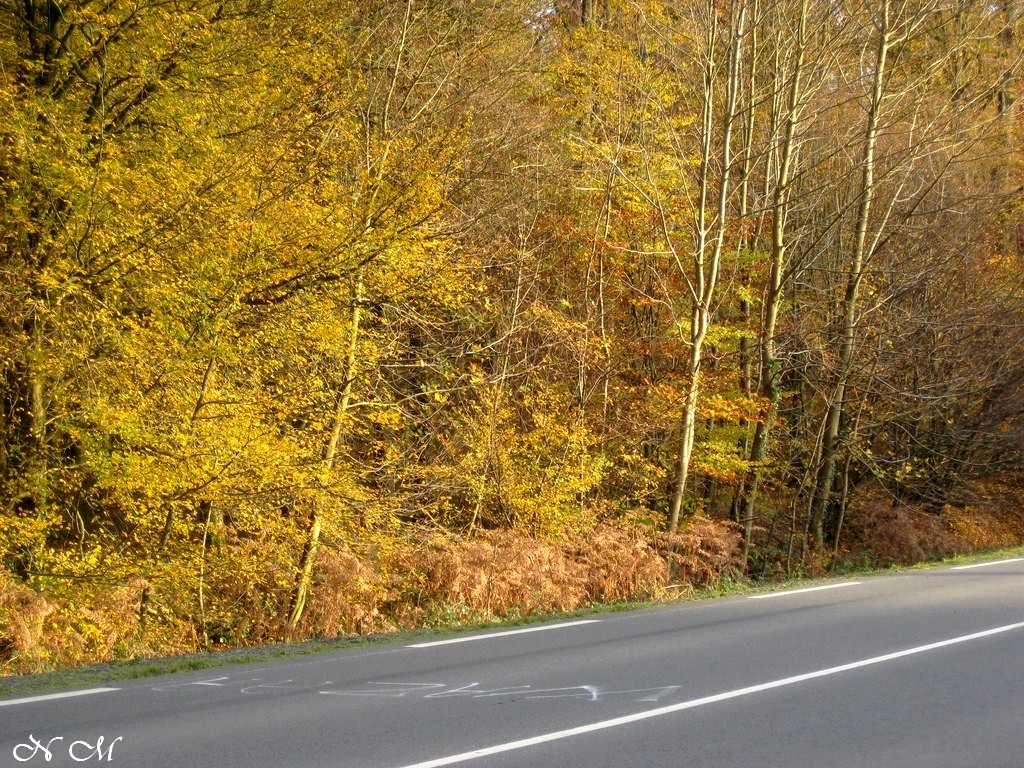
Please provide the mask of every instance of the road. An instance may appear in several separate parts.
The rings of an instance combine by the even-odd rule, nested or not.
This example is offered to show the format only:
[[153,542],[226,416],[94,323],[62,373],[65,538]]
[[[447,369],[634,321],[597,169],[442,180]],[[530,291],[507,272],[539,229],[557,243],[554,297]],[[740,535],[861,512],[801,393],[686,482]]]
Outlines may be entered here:
[[739,768],[749,766],[795,768],[1020,768],[1024,763],[1024,562],[1022,558],[957,569],[946,567],[821,583],[810,589],[738,596],[453,637],[441,642],[371,646],[317,656],[144,679],[72,695],[0,699],[0,767],[20,765],[68,766],[98,762],[134,768],[170,768],[174,766],[337,768],[486,768],[578,766],[589,768]]

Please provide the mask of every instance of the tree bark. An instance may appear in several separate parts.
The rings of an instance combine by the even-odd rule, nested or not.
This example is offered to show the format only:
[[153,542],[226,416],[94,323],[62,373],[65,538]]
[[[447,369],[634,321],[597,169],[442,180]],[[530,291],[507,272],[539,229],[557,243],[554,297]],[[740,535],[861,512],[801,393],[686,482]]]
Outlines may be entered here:
[[776,328],[782,304],[784,275],[787,269],[789,240],[786,225],[789,211],[791,176],[797,148],[796,131],[800,116],[807,37],[808,0],[801,1],[793,65],[787,94],[785,132],[779,156],[777,177],[772,196],[771,263],[768,282],[765,287],[762,323],[759,339],[759,394],[767,404],[756,426],[750,454],[751,468],[745,483],[745,492],[741,506],[743,533],[742,565],[746,571],[756,515],[756,500],[763,473],[763,466],[767,457],[772,427],[778,410],[780,387],[780,365],[776,355]]
[[877,26],[878,34],[862,151],[859,199],[855,221],[855,240],[848,271],[840,321],[840,336],[837,374],[822,426],[822,439],[818,470],[810,505],[810,526],[817,552],[824,551],[824,525],[834,477],[836,461],[840,446],[840,429],[846,404],[847,391],[852,377],[858,319],[857,306],[867,253],[866,245],[872,205],[876,194],[875,171],[875,153],[892,35],[889,2],[885,0]]
[[[361,271],[357,277],[354,301],[350,321],[348,348],[344,368],[344,378],[332,420],[331,432],[323,453],[323,468],[324,484],[328,483],[335,466],[343,430],[351,404],[353,385],[357,370],[358,359],[357,354],[364,294],[363,276]],[[315,498],[310,515],[310,523],[304,545],[288,620],[288,629],[294,629],[304,613],[312,578],[316,555],[319,548],[323,522],[323,510],[319,500]]]
[[732,137],[740,88],[746,16],[746,5],[741,3],[731,8],[726,103],[722,119],[720,165],[717,183],[717,216],[712,229],[707,220],[707,206],[712,184],[712,151],[715,127],[714,109],[715,48],[718,38],[716,9],[711,8],[707,41],[708,45],[703,96],[699,208],[697,212],[697,242],[693,259],[693,275],[690,283],[691,297],[691,322],[689,336],[690,353],[687,373],[689,377],[682,421],[682,432],[667,526],[669,532],[677,531],[687,487],[694,443],[703,346],[712,318],[713,306],[726,234],[732,160]]

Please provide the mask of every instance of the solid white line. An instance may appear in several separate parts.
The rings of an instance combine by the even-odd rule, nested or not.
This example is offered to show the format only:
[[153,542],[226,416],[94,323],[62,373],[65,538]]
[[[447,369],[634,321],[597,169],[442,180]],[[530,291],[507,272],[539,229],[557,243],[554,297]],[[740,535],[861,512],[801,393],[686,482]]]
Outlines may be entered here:
[[767,599],[805,593],[836,589],[846,587],[863,584],[859,581],[852,581],[848,582],[836,583],[813,587],[761,594],[749,596],[749,599]]
[[1016,558],[1008,559],[1003,560],[979,563],[954,567],[952,570],[963,570],[993,566],[1024,561],[1024,558],[1020,557]]
[[74,697],[121,690],[117,688],[102,687],[90,689],[20,698],[0,701],[0,706],[7,706]]
[[602,730],[613,728],[694,708],[804,682],[886,662],[1023,628],[1024,622],[1019,622],[870,658],[730,691],[620,717],[449,756],[408,765],[401,768],[438,768],[483,757],[524,748]]
[[473,635],[442,640],[409,645],[404,647],[411,648],[424,648],[489,639],[498,637],[557,629],[600,622],[600,620],[592,619],[588,620],[580,620],[555,624],[544,625],[478,635]]

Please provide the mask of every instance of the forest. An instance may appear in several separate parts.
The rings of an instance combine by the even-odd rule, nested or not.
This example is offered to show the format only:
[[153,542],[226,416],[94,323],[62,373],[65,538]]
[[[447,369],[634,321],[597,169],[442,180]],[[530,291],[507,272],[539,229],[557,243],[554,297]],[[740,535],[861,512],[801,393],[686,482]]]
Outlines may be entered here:
[[670,597],[720,583],[907,562],[1024,542],[1024,205],[1021,13],[1015,0],[71,0],[0,0],[0,675],[106,660],[512,617],[615,601]]

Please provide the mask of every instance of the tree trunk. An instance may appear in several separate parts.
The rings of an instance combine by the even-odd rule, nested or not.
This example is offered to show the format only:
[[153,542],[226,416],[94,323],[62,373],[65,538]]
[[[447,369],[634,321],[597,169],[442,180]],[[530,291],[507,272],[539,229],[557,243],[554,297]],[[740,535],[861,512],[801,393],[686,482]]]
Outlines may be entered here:
[[743,532],[742,565],[746,571],[756,515],[756,501],[768,452],[772,428],[778,409],[780,394],[780,365],[776,355],[776,328],[782,305],[784,276],[788,266],[788,235],[786,226],[789,210],[791,175],[797,148],[796,133],[803,97],[803,78],[807,39],[808,0],[801,1],[792,72],[787,94],[785,132],[778,160],[777,178],[772,196],[771,263],[768,282],[765,288],[762,325],[759,338],[760,373],[758,394],[768,403],[756,427],[750,454],[751,467],[745,483],[745,492],[741,505]]
[[691,353],[689,364],[690,380],[687,390],[683,416],[681,445],[679,451],[668,525],[668,531],[673,533],[677,530],[687,487],[695,437],[696,407],[700,389],[699,381],[701,361],[701,351],[707,327],[707,313],[696,309],[693,320],[695,328],[703,325],[703,332],[698,332],[692,340]]
[[[323,469],[324,483],[328,484],[336,462],[338,450],[341,443],[343,429],[351,403],[354,379],[357,372],[357,354],[364,289],[362,271],[358,275],[350,322],[349,341],[344,368],[344,380],[337,401],[328,442],[323,451]],[[323,512],[319,499],[315,499],[310,514],[310,523],[303,549],[287,626],[292,630],[298,624],[304,611],[312,578],[312,573],[319,545],[323,522]]]
[[717,183],[717,217],[712,230],[707,221],[707,206],[712,184],[712,150],[715,130],[714,105],[715,48],[719,34],[715,12],[712,8],[707,40],[708,44],[703,97],[699,207],[696,220],[697,240],[693,259],[694,269],[691,282],[691,325],[689,334],[690,354],[688,369],[689,380],[684,406],[681,441],[667,528],[670,533],[677,530],[687,486],[695,436],[696,414],[700,388],[700,371],[703,346],[711,320],[726,232],[732,151],[731,144],[740,86],[746,10],[745,4],[731,9],[726,103],[722,119],[721,149]]
[[862,153],[859,199],[855,222],[855,243],[849,267],[840,323],[840,345],[836,378],[823,424],[819,466],[810,506],[810,526],[816,550],[820,552],[824,551],[824,525],[834,477],[836,460],[840,445],[840,429],[846,404],[846,397],[852,374],[857,324],[857,305],[865,263],[867,238],[872,204],[876,194],[875,173],[875,152],[886,77],[891,36],[888,0],[885,1],[878,25],[878,38]]

